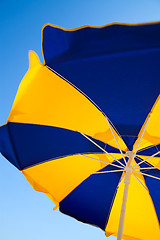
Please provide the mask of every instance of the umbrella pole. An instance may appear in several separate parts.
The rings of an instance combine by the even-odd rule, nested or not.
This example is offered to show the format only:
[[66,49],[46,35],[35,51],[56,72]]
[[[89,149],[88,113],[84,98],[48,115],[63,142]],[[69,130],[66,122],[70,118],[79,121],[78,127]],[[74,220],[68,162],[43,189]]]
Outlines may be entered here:
[[126,207],[127,198],[129,185],[130,183],[130,177],[132,172],[132,168],[131,166],[132,160],[134,156],[133,152],[129,151],[128,153],[128,157],[129,157],[128,163],[125,169],[126,172],[125,177],[125,181],[124,179],[125,186],[124,190],[123,199],[121,210],[120,220],[119,223],[119,227],[118,231],[117,240],[122,240],[123,230],[124,222]]

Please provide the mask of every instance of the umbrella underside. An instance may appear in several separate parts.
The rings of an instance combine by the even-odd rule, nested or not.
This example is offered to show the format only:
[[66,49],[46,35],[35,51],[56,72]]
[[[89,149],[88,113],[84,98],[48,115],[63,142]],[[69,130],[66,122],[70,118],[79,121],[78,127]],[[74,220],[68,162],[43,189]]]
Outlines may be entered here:
[[34,52],[30,52],[30,68],[21,83],[6,124],[0,128],[0,151],[9,161],[21,171],[35,190],[46,193],[62,212],[75,218],[85,223],[89,223],[99,227],[105,231],[107,236],[117,234],[124,188],[124,178],[128,159],[127,152],[132,151],[137,152],[131,166],[132,170],[128,196],[123,234],[123,239],[141,240],[160,239],[159,227],[160,219],[160,195],[158,190],[160,186],[160,132],[158,128],[160,113],[159,91],[160,85],[159,81],[160,77],[159,65],[160,61],[160,24],[137,25],[129,26],[115,24],[99,28],[84,27],[74,31],[64,30],[47,24],[43,30],[43,51],[45,62],[44,66],[39,62],[38,58]]

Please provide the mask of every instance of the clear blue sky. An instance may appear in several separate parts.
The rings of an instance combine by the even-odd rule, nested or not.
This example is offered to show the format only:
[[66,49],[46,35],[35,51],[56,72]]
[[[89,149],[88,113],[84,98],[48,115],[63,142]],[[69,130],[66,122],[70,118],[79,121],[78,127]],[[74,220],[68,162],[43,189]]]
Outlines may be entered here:
[[[21,80],[28,68],[28,50],[33,50],[37,52],[42,62],[41,43],[41,31],[42,27],[45,23],[49,23],[63,27],[72,28],[88,24],[98,26],[114,22],[136,23],[143,22],[160,21],[160,0],[98,0],[40,0],[6,0],[0,2],[0,22],[1,26],[0,35],[0,125],[4,124],[8,116],[19,84]],[[5,240],[36,240],[52,239],[61,240],[75,240],[84,239],[101,240],[106,239],[103,231],[95,227],[83,224],[75,220],[56,211],[52,211],[54,205],[43,193],[39,193],[33,190],[21,173],[4,158],[0,155],[0,239]],[[114,237],[110,237],[109,240],[114,240]]]

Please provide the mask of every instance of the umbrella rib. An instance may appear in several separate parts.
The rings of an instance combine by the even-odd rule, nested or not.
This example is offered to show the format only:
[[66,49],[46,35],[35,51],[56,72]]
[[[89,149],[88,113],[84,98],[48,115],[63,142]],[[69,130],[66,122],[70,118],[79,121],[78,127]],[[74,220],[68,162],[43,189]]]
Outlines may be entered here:
[[96,172],[92,174],[95,174],[108,173],[112,173],[117,172],[124,171],[124,169],[119,169],[121,170],[116,170],[106,171]]
[[160,180],[160,178],[155,176],[153,176],[149,174],[144,173],[133,170],[133,172],[135,172],[139,174],[147,176],[155,179]]
[[92,157],[84,155],[85,154],[78,154],[84,157],[92,159],[106,164],[114,166],[118,168],[125,168],[120,166],[119,166],[112,163],[106,162]]
[[158,152],[154,154],[146,159],[135,165],[132,167],[134,168],[139,165],[153,157],[159,154],[160,152],[159,150]]
[[[145,168],[140,168],[141,171],[142,170],[149,170],[152,169],[150,170],[154,169],[158,169],[159,171],[160,167],[147,167]],[[139,168],[134,168],[135,171],[137,169],[138,171]]]
[[[135,157],[137,158],[143,163],[142,161],[144,161],[138,156]],[[147,162],[144,162],[149,166],[151,165]],[[137,166],[137,164],[133,166],[134,169],[134,166]],[[139,166],[140,165],[138,165],[138,166]],[[139,168],[138,167],[138,169],[139,169]]]
[[144,188],[148,193],[149,191],[148,190],[142,183],[136,176],[133,172],[132,174],[137,180]]
[[123,158],[126,165],[127,165],[127,163],[122,151],[118,142],[114,133],[111,125],[108,118],[106,117],[109,127],[116,142],[120,152]]
[[142,133],[138,143],[136,149],[134,153],[134,158],[133,156],[132,163],[133,161],[133,160],[135,157],[137,153],[139,145],[140,145],[142,139],[147,126],[149,120],[151,115],[150,114],[146,122]]
[[157,152],[158,150],[157,145],[160,145],[158,144],[156,145],[152,145],[141,149],[136,152],[138,153],[151,148],[154,147],[156,147],[157,148]]
[[157,146],[159,144],[155,145],[155,146],[157,150],[158,152],[159,150]]
[[92,140],[86,135],[82,133],[81,132],[82,135],[95,145],[100,149],[111,157],[120,164],[124,167],[126,166],[123,164],[110,154],[103,148],[96,143]]
[[88,95],[87,95],[81,90],[66,78],[57,72],[49,66],[46,64],[45,66],[53,72],[64,80],[77,90],[85,96],[91,103],[95,105],[98,110],[100,110],[103,115],[106,116],[105,114],[95,102],[90,98],[89,97]]

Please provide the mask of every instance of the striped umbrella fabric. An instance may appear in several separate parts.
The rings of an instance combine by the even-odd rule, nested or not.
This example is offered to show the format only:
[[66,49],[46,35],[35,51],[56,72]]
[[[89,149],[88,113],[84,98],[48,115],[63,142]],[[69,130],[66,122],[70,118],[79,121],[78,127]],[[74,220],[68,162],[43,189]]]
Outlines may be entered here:
[[6,124],[0,127],[0,151],[5,158],[24,174],[27,180],[36,191],[44,192],[54,203],[56,207],[63,213],[73,217],[80,221],[97,226],[105,231],[107,237],[111,235],[128,240],[141,240],[160,239],[160,96],[160,23],[138,24],[134,25],[114,23],[109,25],[98,27],[86,26],[75,29],[64,29],[47,23],[42,29],[42,50],[45,64],[41,64],[35,52],[29,51],[29,69],[21,82]]

